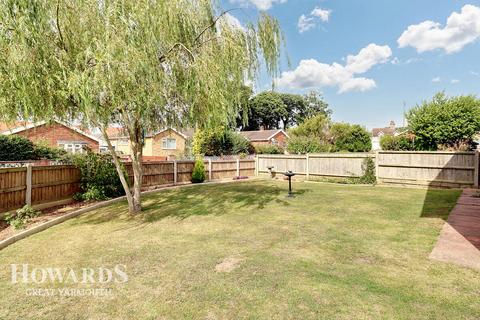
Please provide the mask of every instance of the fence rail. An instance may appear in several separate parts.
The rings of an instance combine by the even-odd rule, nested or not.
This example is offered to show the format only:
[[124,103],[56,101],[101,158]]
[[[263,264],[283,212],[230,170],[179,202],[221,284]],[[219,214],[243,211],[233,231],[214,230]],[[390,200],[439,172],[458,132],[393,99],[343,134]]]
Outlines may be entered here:
[[[377,181],[381,184],[447,187],[479,187],[480,152],[402,152],[381,151],[376,153],[320,154],[294,155],[258,155],[255,160],[248,159],[216,160],[208,159],[204,161],[208,180],[215,180],[231,178],[237,176],[247,176],[260,175],[269,173],[269,167],[273,167],[273,172],[283,172],[291,170],[301,177],[307,180],[317,177],[360,177],[363,173],[363,163],[367,157],[375,160]],[[18,208],[26,204],[38,205],[68,199],[80,190],[80,171],[72,166],[34,166],[29,165],[25,167],[0,169],[0,213]],[[144,176],[142,188],[150,188],[165,185],[186,183],[190,182],[195,161],[153,161],[143,163]],[[128,177],[133,180],[133,171],[130,163],[125,163]]]
[[446,187],[478,187],[479,167],[479,152],[404,152],[382,151],[378,153],[377,164],[377,178],[380,183],[387,184],[399,184],[429,186]]
[[258,173],[268,173],[268,167],[274,167],[275,172],[283,172],[290,170],[301,176],[305,176],[307,179],[313,176],[338,177],[358,177],[363,174],[362,165],[364,159],[370,157],[375,159],[376,154],[362,153],[336,154],[327,153],[329,154],[286,155],[258,155]]
[[[55,166],[36,166],[28,165],[24,167],[0,169],[0,213],[19,208],[26,204],[37,205],[52,203],[62,200],[69,199],[76,193],[80,191],[80,170],[72,166],[59,165]],[[142,163],[144,174],[142,188],[150,188],[165,185],[186,183],[190,182],[195,161],[154,161]],[[217,180],[241,176],[253,176],[255,172],[254,160],[240,160],[212,160],[204,161],[208,180]],[[124,163],[129,178],[133,181],[133,171],[131,163]]]
[[350,153],[346,154],[336,153],[297,155],[259,155],[257,159],[257,174],[269,173],[269,167],[273,167],[273,171],[280,172],[291,170],[301,177],[308,179],[312,177],[361,177],[364,172],[362,165],[365,159],[369,157],[375,161],[377,182],[381,184],[427,186],[444,187],[479,187],[479,171],[480,163],[478,151],[474,152],[431,152],[423,151],[419,152],[407,151],[402,152],[386,151],[381,151],[374,153]]

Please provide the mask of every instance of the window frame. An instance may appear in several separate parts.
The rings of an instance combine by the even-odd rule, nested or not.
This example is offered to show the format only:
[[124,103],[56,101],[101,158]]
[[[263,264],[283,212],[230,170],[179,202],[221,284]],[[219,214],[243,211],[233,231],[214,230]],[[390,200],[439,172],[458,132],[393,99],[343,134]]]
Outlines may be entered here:
[[[164,137],[166,138],[162,138],[162,149],[165,150],[176,150],[177,148],[177,140],[176,138],[168,137]],[[169,142],[172,142],[173,140],[173,147],[170,147]]]

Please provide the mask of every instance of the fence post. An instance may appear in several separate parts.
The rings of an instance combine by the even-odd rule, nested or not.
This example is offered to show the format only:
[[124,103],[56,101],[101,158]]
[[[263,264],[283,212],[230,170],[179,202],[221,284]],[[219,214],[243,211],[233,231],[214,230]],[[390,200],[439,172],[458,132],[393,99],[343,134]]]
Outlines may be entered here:
[[208,168],[209,172],[209,181],[212,181],[212,160],[210,159],[208,159],[209,163],[208,164],[209,170]]
[[26,205],[27,205],[31,206],[32,202],[32,166],[31,164],[27,164],[26,167],[26,190],[25,199]]
[[375,175],[377,183],[379,183],[379,151],[377,151],[379,150],[375,151]]
[[240,161],[238,158],[236,161],[236,172],[238,174],[236,174],[238,178],[240,175]]
[[256,154],[255,157],[255,176],[258,176],[259,172],[259,163],[258,154]]
[[480,170],[480,153],[478,149],[476,151],[475,149],[474,164],[474,186],[475,188],[479,188]]
[[309,178],[309,157],[310,159],[309,154],[308,152],[306,155],[306,179],[308,182]]
[[174,185],[176,185],[178,181],[178,167],[177,160],[174,160],[173,165],[174,163]]

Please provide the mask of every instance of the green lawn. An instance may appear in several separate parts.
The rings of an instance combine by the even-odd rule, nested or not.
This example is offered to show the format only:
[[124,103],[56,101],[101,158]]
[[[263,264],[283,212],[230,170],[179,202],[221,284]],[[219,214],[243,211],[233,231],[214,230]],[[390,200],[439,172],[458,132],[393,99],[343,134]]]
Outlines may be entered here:
[[[285,198],[287,183],[257,181],[223,185],[207,185],[165,191],[145,197],[145,215],[133,217],[126,214],[126,204],[118,204],[69,221],[14,244],[0,252],[0,319],[18,318],[161,319],[372,319],[480,319],[480,274],[472,270],[429,260],[428,256],[435,243],[443,222],[459,195],[459,191],[348,186],[313,183],[293,183],[298,195],[294,199]],[[32,267],[70,267],[75,270],[87,267],[126,265],[129,279],[127,283],[106,285],[113,293],[108,297],[33,297],[25,295],[28,288],[105,287],[98,284],[11,284],[10,277],[12,263],[27,263]],[[216,266],[227,258],[237,261],[230,272],[216,272]]]

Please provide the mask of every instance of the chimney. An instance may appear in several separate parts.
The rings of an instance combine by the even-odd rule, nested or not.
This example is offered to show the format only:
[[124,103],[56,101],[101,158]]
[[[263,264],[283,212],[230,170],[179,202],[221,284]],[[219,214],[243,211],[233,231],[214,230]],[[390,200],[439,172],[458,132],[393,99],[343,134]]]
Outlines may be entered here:
[[261,130],[259,131],[264,131],[265,129],[265,128],[262,124],[259,129]]
[[393,120],[391,121],[390,122],[390,128],[393,130],[395,130],[396,126],[395,122]]

